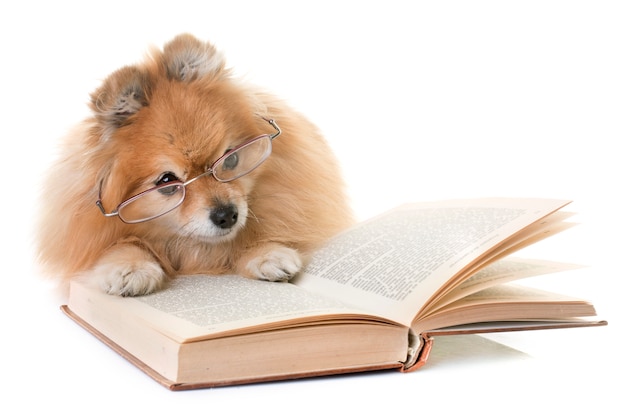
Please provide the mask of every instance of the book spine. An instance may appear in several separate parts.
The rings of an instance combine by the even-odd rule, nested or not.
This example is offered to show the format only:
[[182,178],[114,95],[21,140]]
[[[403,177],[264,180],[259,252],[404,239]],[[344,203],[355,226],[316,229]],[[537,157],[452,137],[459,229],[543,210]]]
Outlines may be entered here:
[[422,367],[427,362],[433,343],[433,338],[424,333],[420,335],[417,335],[410,331],[409,336],[409,346],[407,354],[407,358],[400,370],[403,372],[412,372]]

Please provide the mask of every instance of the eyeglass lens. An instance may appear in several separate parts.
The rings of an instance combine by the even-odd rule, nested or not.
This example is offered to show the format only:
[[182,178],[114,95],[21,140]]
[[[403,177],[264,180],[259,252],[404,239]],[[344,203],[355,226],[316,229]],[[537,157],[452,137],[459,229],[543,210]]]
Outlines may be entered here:
[[120,205],[118,209],[119,216],[124,222],[131,223],[136,223],[158,217],[174,209],[180,205],[184,199],[185,195],[185,189],[183,183],[171,183],[152,188],[129,199]]
[[227,182],[238,178],[250,172],[260,165],[271,154],[271,139],[266,135],[262,135],[227,153],[215,162],[212,167],[215,178],[220,181]]

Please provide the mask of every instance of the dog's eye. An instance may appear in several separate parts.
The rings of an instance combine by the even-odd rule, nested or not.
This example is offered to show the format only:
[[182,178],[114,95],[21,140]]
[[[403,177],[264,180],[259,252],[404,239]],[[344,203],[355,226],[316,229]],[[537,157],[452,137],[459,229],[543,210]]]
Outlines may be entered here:
[[165,172],[159,179],[155,184],[160,185],[177,181],[180,181],[176,175],[170,172]]
[[[157,182],[156,181],[157,186],[171,183],[180,182],[180,180],[172,173],[169,172],[162,175]],[[180,186],[176,185],[168,186],[158,189],[158,193],[169,196],[174,194],[180,190]]]
[[239,162],[239,157],[237,153],[235,152],[225,158],[222,165],[223,169],[228,170],[232,170],[236,168]]

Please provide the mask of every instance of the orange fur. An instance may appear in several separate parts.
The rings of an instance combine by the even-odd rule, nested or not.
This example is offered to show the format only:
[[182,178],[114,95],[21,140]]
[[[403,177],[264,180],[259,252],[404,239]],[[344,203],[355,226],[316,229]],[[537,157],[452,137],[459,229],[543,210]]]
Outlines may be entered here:
[[[62,149],[62,156],[53,167],[44,188],[38,244],[41,261],[55,274],[66,280],[79,274],[95,280],[100,287],[113,294],[132,295],[149,293],[163,286],[167,278],[174,275],[202,273],[219,274],[235,272],[246,276],[273,280],[288,278],[302,266],[301,260],[326,239],[352,223],[337,163],[320,133],[309,121],[272,96],[259,91],[232,78],[219,53],[209,43],[203,43],[188,35],[180,35],[161,50],[154,50],[144,63],[114,71],[92,95],[93,115],[68,136]],[[221,183],[208,175],[188,185],[185,200],[178,208],[159,218],[139,224],[125,224],[116,217],[104,217],[95,204],[101,189],[104,208],[110,212],[122,201],[154,185],[162,173],[172,171],[182,180],[188,180],[200,174],[226,150],[248,138],[274,131],[264,118],[274,119],[283,132],[274,142],[272,154],[261,166],[249,174],[231,182]],[[220,236],[211,232],[208,213],[219,202],[234,202],[245,214],[235,234]],[[269,264],[270,272],[284,270],[285,276],[261,275]]]

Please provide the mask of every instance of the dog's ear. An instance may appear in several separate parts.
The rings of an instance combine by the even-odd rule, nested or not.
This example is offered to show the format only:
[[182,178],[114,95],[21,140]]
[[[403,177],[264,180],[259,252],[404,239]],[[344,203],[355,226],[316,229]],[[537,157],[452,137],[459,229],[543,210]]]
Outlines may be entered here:
[[218,77],[225,73],[225,62],[221,53],[217,51],[215,47],[209,43],[203,43],[191,35],[187,34],[183,34],[178,36],[164,46],[163,53],[163,60],[168,78],[176,80],[188,82],[209,76],[214,77]]
[[[109,76],[100,87],[91,96],[91,107],[103,130],[103,138],[108,138],[116,129],[130,121],[133,115],[143,107],[149,104],[151,87],[153,83],[154,77],[158,75],[150,64],[140,66],[128,66],[118,70]],[[163,52],[153,51],[151,61],[161,65],[169,79],[186,82],[208,77],[215,78],[228,74],[223,57],[211,44],[202,42],[190,35],[184,34],[178,36],[164,46]]]
[[105,131],[105,137],[111,133],[114,129],[118,128],[127,122],[131,116],[138,112],[141,108],[148,105],[150,85],[149,77],[147,72],[135,66],[129,66],[118,70],[109,76],[100,87],[91,96],[91,107],[101,125]]

